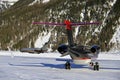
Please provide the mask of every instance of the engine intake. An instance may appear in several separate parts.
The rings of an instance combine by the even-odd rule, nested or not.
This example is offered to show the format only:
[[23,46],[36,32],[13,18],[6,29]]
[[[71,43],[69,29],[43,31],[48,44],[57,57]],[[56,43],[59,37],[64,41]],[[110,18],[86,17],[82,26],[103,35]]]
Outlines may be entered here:
[[64,44],[63,44],[59,46],[57,50],[62,54],[63,54],[68,51],[68,46]]
[[97,45],[93,45],[95,46],[91,46],[93,47],[90,49],[92,53],[94,53],[101,48]]

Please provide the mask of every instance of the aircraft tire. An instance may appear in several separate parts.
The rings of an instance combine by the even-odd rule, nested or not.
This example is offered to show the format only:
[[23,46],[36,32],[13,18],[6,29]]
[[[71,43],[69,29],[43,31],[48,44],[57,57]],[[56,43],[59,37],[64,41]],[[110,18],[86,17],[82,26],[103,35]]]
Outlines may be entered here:
[[99,66],[98,62],[96,62],[93,68],[93,70],[95,70],[99,71]]

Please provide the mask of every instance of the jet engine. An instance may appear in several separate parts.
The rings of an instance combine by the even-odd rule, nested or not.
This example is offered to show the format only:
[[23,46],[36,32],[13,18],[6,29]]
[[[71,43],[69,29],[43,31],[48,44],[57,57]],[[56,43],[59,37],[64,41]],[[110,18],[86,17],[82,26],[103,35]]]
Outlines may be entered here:
[[57,50],[62,54],[63,54],[68,51],[68,46],[64,44],[63,44],[59,46]]
[[97,45],[93,45],[95,46],[92,46],[90,50],[91,50],[92,53],[94,53],[100,49],[101,48]]

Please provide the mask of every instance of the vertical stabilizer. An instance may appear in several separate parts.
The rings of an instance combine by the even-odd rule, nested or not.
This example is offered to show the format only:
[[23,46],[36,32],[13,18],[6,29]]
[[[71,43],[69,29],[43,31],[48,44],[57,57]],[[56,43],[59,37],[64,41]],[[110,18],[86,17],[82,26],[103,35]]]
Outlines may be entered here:
[[67,20],[66,19],[64,23],[66,24],[67,35],[68,39],[68,43],[70,47],[73,47],[74,44],[73,37],[72,33],[71,22]]

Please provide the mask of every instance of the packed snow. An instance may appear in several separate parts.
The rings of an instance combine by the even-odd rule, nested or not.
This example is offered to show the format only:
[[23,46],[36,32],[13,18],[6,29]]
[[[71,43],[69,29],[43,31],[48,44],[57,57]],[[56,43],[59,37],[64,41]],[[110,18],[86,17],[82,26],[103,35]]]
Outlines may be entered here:
[[[46,53],[36,54],[22,53],[18,51],[19,52],[11,51],[0,51],[0,80],[120,80],[120,75],[119,77],[120,71],[120,54],[118,53],[113,53],[115,54],[108,52],[100,53],[98,60],[98,61],[100,64],[100,70],[98,71],[94,71],[91,69],[90,69],[88,65],[84,66],[78,65],[73,64],[71,60],[70,60],[70,56],[67,56],[62,58],[61,59],[60,54],[56,53]],[[71,70],[66,70],[64,69],[64,65],[67,60],[69,60],[71,61]]]

